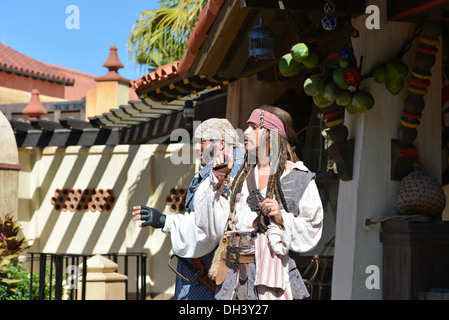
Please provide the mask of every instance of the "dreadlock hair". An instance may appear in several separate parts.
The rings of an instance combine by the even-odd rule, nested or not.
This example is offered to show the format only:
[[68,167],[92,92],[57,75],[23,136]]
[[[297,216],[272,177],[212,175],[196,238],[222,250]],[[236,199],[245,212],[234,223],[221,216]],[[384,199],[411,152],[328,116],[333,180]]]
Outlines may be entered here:
[[[286,138],[276,132],[276,134],[272,134],[273,131],[267,129],[266,142],[266,146],[267,154],[270,158],[270,167],[273,164],[277,164],[277,169],[270,168],[270,173],[268,180],[266,198],[272,198],[276,197],[277,201],[281,203],[284,209],[288,212],[289,210],[282,191],[280,178],[286,167],[287,159],[295,163],[299,160],[292,145],[296,140],[296,134],[293,128],[293,121],[289,113],[282,109],[271,106],[265,105],[258,108],[271,113],[278,117],[283,122],[287,137]],[[248,155],[246,153],[244,163],[236,175],[231,189],[230,206],[231,213],[233,213],[235,209],[236,195],[240,193],[244,182],[247,178],[248,174],[255,165],[255,164],[248,164]],[[271,146],[271,139],[277,138],[278,149],[274,150]],[[276,150],[277,154],[272,153]]]

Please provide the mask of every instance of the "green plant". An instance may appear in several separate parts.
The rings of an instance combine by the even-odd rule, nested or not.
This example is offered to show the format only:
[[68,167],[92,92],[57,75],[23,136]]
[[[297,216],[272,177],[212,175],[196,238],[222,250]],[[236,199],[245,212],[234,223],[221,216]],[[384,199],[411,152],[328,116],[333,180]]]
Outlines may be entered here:
[[9,285],[14,284],[20,281],[11,277],[9,265],[18,266],[18,254],[30,247],[27,243],[29,241],[24,238],[19,238],[20,227],[20,223],[14,220],[14,216],[12,213],[8,213],[3,219],[0,216],[0,285]]
[[[30,290],[31,272],[27,270],[20,264],[14,265],[10,263],[7,267],[9,273],[12,279],[17,280],[17,282],[6,285],[0,285],[0,300],[30,300]],[[46,300],[50,300],[55,298],[55,294],[54,275],[52,282],[52,289],[50,292],[50,272],[48,268],[46,270],[44,296]],[[31,300],[39,300],[39,277],[38,273],[34,272],[32,279],[32,284],[33,290]]]
[[159,9],[142,12],[140,18],[134,25],[128,40],[128,47],[130,56],[139,64],[147,66],[151,72],[156,68],[181,59],[187,46],[187,42],[196,24],[199,15],[207,1],[205,0],[159,0]]

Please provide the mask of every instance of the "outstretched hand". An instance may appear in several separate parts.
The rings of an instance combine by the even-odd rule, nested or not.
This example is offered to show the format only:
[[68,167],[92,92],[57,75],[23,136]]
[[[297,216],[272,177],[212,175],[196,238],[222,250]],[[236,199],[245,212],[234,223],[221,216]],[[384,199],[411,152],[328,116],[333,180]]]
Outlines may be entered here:
[[156,209],[145,206],[134,206],[133,209],[132,215],[134,216],[134,220],[137,221],[144,221],[144,222],[140,224],[140,227],[144,227],[151,226],[155,228],[162,228],[165,226],[165,222],[166,216],[158,211]]

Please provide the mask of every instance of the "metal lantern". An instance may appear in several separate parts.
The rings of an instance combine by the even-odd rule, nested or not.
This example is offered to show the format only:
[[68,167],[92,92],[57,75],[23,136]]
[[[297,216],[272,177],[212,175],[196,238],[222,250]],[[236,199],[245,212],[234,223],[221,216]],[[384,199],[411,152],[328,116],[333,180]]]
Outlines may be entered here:
[[249,41],[249,55],[257,60],[275,60],[274,51],[274,39],[272,31],[265,25],[263,23],[263,19],[264,18],[260,17],[260,23],[252,30],[248,33]]
[[193,101],[189,100],[185,101],[185,102],[183,114],[184,119],[186,124],[189,124],[193,122],[194,114],[195,116]]

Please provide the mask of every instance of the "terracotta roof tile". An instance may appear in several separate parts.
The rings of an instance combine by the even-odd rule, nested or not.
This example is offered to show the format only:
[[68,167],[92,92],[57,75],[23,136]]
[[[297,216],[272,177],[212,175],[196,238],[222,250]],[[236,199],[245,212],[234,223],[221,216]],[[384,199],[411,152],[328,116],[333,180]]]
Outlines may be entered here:
[[26,75],[42,79],[43,80],[48,80],[58,82],[67,85],[74,85],[74,79],[67,77],[67,74],[61,72],[47,64],[38,61],[15,50],[1,43],[0,44],[0,71],[7,71],[19,74]]
[[140,91],[151,86],[156,85],[173,78],[178,77],[178,69],[179,61],[175,61],[175,62],[162,66],[158,68],[154,71],[144,76],[137,80],[131,81],[131,85],[136,91]]
[[198,53],[200,48],[204,42],[207,37],[207,33],[214,22],[225,0],[209,0],[203,9],[199,16],[197,24],[196,24],[190,37],[187,44],[187,48],[179,64],[178,72],[179,76],[183,77],[187,75]]

